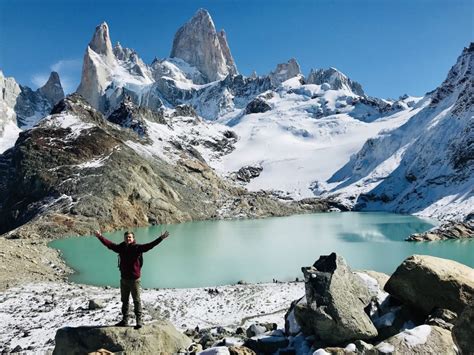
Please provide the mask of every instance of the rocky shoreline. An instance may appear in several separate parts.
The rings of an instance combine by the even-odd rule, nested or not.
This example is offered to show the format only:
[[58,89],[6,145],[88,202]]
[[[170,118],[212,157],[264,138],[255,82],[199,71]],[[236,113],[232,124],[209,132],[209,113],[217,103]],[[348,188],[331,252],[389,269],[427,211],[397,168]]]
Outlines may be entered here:
[[[233,354],[403,354],[407,353],[440,354],[469,354],[474,348],[470,335],[472,331],[474,298],[474,269],[453,261],[429,256],[417,255],[407,258],[391,276],[370,271],[352,271],[343,258],[333,253],[319,258],[312,266],[302,268],[306,282],[238,285],[213,288],[144,290],[142,295],[145,311],[145,327],[139,331],[109,326],[119,320],[120,312],[119,289],[80,285],[62,281],[28,283],[5,290],[0,300],[0,343],[5,344],[1,352],[52,353],[55,343],[57,347],[54,353],[61,353],[61,349],[76,349],[78,353],[95,351],[107,345],[106,350],[145,354],[152,348],[174,353]],[[169,340],[157,343],[157,338]]]
[[426,232],[413,234],[404,240],[409,241],[426,241],[449,240],[474,238],[474,214],[470,214],[464,219],[466,220],[460,222],[456,221],[448,221]]

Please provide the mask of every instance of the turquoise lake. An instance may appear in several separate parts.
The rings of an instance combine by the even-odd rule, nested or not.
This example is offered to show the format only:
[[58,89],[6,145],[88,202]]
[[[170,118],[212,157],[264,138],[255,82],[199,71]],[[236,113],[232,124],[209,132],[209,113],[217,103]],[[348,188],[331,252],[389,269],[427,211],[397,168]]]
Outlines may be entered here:
[[[342,255],[353,269],[370,269],[391,274],[406,257],[413,254],[426,254],[454,260],[474,267],[474,240],[413,243],[403,241],[410,234],[427,230],[434,226],[436,222],[411,216],[383,213],[351,213],[324,213],[252,220],[218,221],[206,221],[133,229],[138,243],[150,242],[164,230],[170,231],[170,237],[144,255],[144,265],[142,271],[142,286],[148,288],[176,288],[199,287],[233,284],[241,280],[251,283],[293,280],[297,277],[302,279],[301,267],[312,265],[319,256],[335,252]],[[67,263],[76,271],[69,279],[73,282],[105,286],[118,286],[120,277],[117,265],[117,254],[106,248],[93,236],[73,237],[52,242],[50,246],[60,250]],[[123,240],[123,231],[103,235],[118,244]]]

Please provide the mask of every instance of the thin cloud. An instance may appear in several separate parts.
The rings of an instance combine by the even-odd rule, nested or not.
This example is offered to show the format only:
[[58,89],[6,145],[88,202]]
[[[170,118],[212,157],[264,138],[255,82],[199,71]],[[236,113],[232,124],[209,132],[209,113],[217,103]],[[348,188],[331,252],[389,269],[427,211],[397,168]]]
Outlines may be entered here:
[[61,71],[76,70],[81,69],[82,62],[81,59],[71,59],[69,60],[60,60],[54,64],[50,67],[52,71],[61,72]]
[[39,73],[32,76],[31,81],[34,85],[34,86],[39,87],[43,86],[47,81],[49,77],[49,75],[43,73]]
[[[61,59],[55,63],[50,66],[50,70],[58,72],[63,89],[66,95],[75,91],[79,83],[81,75],[82,61],[81,59]],[[41,72],[36,74],[32,76],[31,81],[35,88],[38,88],[44,85],[47,81],[49,77],[50,73]]]

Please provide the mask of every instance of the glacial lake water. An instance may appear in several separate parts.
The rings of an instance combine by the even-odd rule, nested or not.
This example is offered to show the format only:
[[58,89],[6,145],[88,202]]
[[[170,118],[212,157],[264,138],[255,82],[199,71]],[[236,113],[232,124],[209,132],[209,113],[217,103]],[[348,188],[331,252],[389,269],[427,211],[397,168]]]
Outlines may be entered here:
[[[233,284],[241,280],[251,283],[293,280],[297,277],[302,280],[301,267],[312,265],[319,256],[335,252],[344,256],[352,269],[369,269],[391,274],[406,257],[413,254],[426,254],[454,260],[474,267],[474,240],[413,243],[403,241],[410,234],[430,229],[436,222],[411,216],[383,213],[362,213],[350,212],[310,214],[252,220],[218,221],[205,221],[134,229],[139,244],[151,241],[163,231],[168,229],[170,237],[144,255],[144,265],[142,271],[142,286],[146,288],[176,288],[199,287]],[[73,237],[52,242],[50,246],[60,250],[67,263],[76,271],[69,279],[74,282],[104,286],[118,286],[120,277],[117,265],[117,254],[106,248],[93,236]],[[123,231],[103,235],[118,244],[123,240]]]

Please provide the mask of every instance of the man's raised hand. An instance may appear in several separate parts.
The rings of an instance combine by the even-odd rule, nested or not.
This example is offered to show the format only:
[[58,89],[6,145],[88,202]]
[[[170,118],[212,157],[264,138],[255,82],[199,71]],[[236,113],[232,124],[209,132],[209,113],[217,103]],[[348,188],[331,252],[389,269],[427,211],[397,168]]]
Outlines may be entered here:
[[160,235],[160,236],[162,239],[166,239],[169,235],[169,233],[170,232],[166,231],[165,232]]
[[102,235],[100,231],[99,230],[95,230],[97,231],[94,231],[94,235],[97,237],[101,237]]

